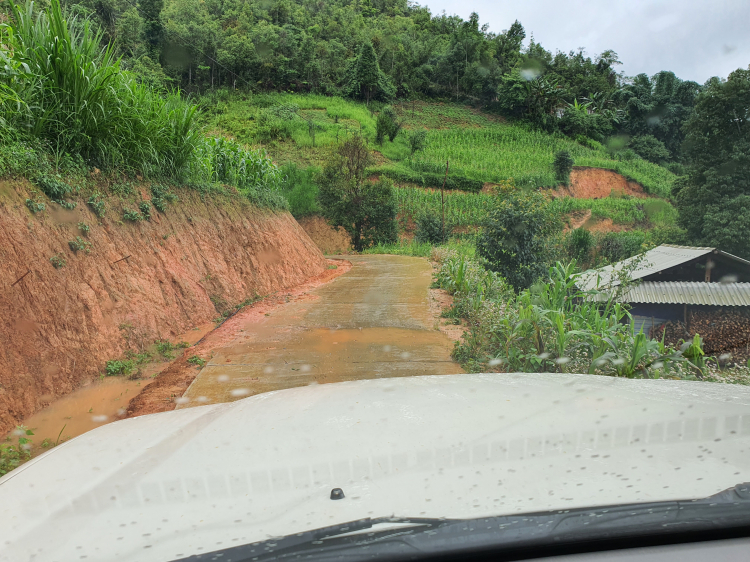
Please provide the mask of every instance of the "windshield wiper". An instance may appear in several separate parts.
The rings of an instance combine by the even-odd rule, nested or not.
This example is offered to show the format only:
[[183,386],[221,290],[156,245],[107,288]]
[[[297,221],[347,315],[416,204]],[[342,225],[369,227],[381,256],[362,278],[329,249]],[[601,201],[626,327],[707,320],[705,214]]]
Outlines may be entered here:
[[[674,542],[675,535],[687,535],[698,541],[701,532],[735,530],[742,536],[750,535],[750,483],[744,483],[705,498],[693,500],[641,503],[467,519],[389,517],[367,518],[269,540],[193,556],[183,559],[191,561],[222,560],[261,562],[302,558],[318,562],[335,558],[356,561],[376,557],[380,560],[398,560],[472,553],[541,549],[553,545],[558,552],[562,546],[598,544],[602,549],[614,548],[606,545],[637,537]],[[373,527],[389,523],[389,528],[380,531]],[[641,546],[628,543],[622,546]]]

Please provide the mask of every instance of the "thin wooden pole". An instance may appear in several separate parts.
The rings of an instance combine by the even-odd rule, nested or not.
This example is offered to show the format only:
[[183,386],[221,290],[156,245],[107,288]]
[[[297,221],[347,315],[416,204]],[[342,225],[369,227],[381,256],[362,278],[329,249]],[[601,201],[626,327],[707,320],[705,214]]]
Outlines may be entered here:
[[442,223],[441,221],[442,229],[441,233],[444,237],[445,233],[445,223],[444,200],[444,190],[447,179],[448,172],[449,166],[449,161],[446,161],[446,170],[443,184],[441,188],[441,203]]

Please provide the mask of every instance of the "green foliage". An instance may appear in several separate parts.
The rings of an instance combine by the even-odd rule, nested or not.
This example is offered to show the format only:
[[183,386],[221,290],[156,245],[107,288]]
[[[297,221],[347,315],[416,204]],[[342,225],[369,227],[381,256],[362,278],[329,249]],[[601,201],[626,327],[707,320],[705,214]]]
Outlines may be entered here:
[[424,242],[419,242],[415,240],[409,241],[402,241],[387,243],[378,243],[363,250],[362,254],[383,254],[402,255],[418,257],[429,257],[432,250],[432,245]]
[[87,254],[90,252],[92,244],[79,236],[78,235],[75,239],[68,241],[69,246],[71,250],[75,253],[82,251]]
[[97,193],[89,197],[87,201],[88,205],[96,215],[99,218],[103,217],[106,213],[106,203],[102,200],[103,196]]
[[105,376],[127,376],[132,374],[135,368],[135,360],[130,359],[128,360],[110,360],[106,362],[105,371]]
[[291,213],[295,218],[299,218],[319,213],[320,209],[318,202],[318,195],[319,191],[316,182],[317,171],[313,168],[303,169],[292,163],[281,166],[280,172],[284,180],[282,184],[282,193],[288,203],[289,209]]
[[423,213],[417,217],[416,225],[417,227],[415,234],[415,240],[419,243],[427,243],[433,245],[438,245],[446,243],[452,230],[450,223],[443,225],[441,214]]
[[601,256],[611,263],[620,261],[640,253],[644,250],[644,245],[646,241],[645,234],[641,231],[633,231],[629,232],[608,232],[602,235],[597,242],[598,251]]
[[[458,227],[469,227],[481,224],[487,216],[487,210],[493,201],[493,196],[486,194],[474,194],[457,191],[453,192],[448,191],[443,195],[446,223]],[[394,187],[394,193],[397,201],[398,213],[404,220],[411,219],[415,221],[424,214],[441,217],[441,192],[410,188]]]
[[634,136],[629,143],[629,147],[642,158],[654,163],[660,164],[671,158],[671,154],[662,142],[651,135]]
[[679,214],[679,224],[686,229],[688,238],[696,244],[719,247],[723,250],[750,259],[750,70],[737,70],[729,75],[727,81],[711,80],[697,98],[695,110],[685,125],[686,136],[684,147],[692,165],[688,176],[677,181],[673,193]]
[[387,106],[380,111],[376,120],[376,142],[381,146],[386,136],[390,142],[393,142],[401,129],[402,125],[398,120],[395,112],[392,107]]
[[424,150],[427,143],[427,131],[423,129],[419,129],[413,131],[407,135],[407,139],[409,144],[410,154],[413,156],[416,152]]
[[154,184],[151,187],[151,196],[152,194],[151,203],[155,209],[163,213],[166,213],[167,203],[178,201],[178,196],[170,192],[168,187],[162,185]]
[[84,237],[88,237],[90,231],[90,227],[84,222],[78,222],[77,226],[79,230],[83,235]]
[[568,253],[572,259],[576,260],[577,263],[590,263],[592,252],[596,244],[594,237],[589,231],[583,228],[577,228],[570,232],[567,239]]
[[202,367],[205,365],[206,361],[200,357],[196,355],[192,355],[192,356],[186,359],[187,363],[198,366],[198,367]]
[[169,360],[174,359],[174,354],[172,353],[176,346],[170,342],[166,340],[157,340],[155,343],[158,352],[164,359]]
[[484,223],[477,242],[477,252],[480,257],[486,260],[490,269],[498,273],[504,278],[518,291],[528,287],[543,275],[546,269],[547,238],[560,227],[558,219],[550,209],[548,201],[540,194],[532,192],[508,191],[503,198],[497,197]]
[[[10,5],[10,18],[3,24],[6,49],[1,51],[3,81],[9,88],[9,96],[0,97],[0,118],[6,127],[45,141],[59,153],[81,154],[85,159],[105,168],[120,167],[140,170],[147,173],[175,175],[183,169],[201,135],[194,126],[194,109],[175,93],[163,98],[122,70],[113,46],[102,49],[103,37],[88,21],[64,15],[58,0],[52,0],[48,9],[37,11],[31,1],[27,0],[22,6]],[[51,197],[62,198],[60,193]]]
[[59,253],[50,257],[50,261],[55,269],[61,269],[66,265],[66,261],[63,254]]
[[17,426],[15,430],[10,433],[12,437],[17,437],[16,443],[13,443],[10,436],[4,443],[0,443],[0,478],[8,473],[27,460],[31,458],[31,449],[32,441],[29,437],[35,435],[32,431],[23,426]]
[[570,176],[574,163],[573,159],[568,151],[563,150],[556,153],[552,166],[554,170],[556,180],[568,186],[570,180]]
[[357,57],[351,61],[347,73],[344,91],[346,95],[362,98],[368,106],[371,99],[379,99],[387,102],[394,97],[396,92],[388,76],[381,71],[375,51],[370,41],[366,41],[361,44]]
[[124,206],[123,211],[123,220],[133,222],[138,222],[144,220],[143,215],[139,212],[133,209]]
[[34,214],[44,211],[46,207],[45,203],[27,198],[25,204],[30,211]]
[[36,178],[35,182],[50,199],[57,202],[64,200],[66,196],[68,196],[72,190],[71,186],[64,182],[58,177],[50,175],[41,175]]
[[364,140],[360,137],[353,137],[342,143],[336,151],[332,153],[320,177],[320,186],[319,199],[323,214],[332,227],[342,226],[350,236],[355,250],[361,251],[373,244],[394,242],[397,238],[395,217],[397,208],[392,183],[386,179],[380,179],[375,184],[365,180],[367,168],[371,161],[371,156]]
[[144,219],[150,221],[151,219],[151,204],[147,201],[141,201],[139,204],[139,209]]

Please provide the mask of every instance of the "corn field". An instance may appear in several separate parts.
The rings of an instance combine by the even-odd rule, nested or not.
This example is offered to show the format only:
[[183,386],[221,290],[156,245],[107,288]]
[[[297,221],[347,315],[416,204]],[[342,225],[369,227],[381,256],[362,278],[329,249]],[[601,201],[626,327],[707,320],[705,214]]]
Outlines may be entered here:
[[[493,196],[486,194],[474,194],[451,191],[446,191],[444,197],[446,222],[457,227],[473,226],[481,224],[485,217]],[[441,214],[441,195],[439,190],[428,190],[413,188],[394,187],[394,191],[397,199],[399,215],[416,219],[422,213]]]

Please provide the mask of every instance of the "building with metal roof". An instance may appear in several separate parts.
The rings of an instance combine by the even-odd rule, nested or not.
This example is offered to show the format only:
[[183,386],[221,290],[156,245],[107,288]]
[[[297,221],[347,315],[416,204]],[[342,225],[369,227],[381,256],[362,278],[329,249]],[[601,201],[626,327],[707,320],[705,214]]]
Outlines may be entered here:
[[643,328],[645,333],[652,327],[668,320],[682,320],[688,325],[690,307],[750,307],[750,262],[715,248],[663,245],[639,255],[606,267],[584,273],[578,278],[577,287],[585,291],[602,291],[591,296],[593,300],[604,301],[626,279],[642,281],[625,290],[617,299],[630,304],[636,330]]

